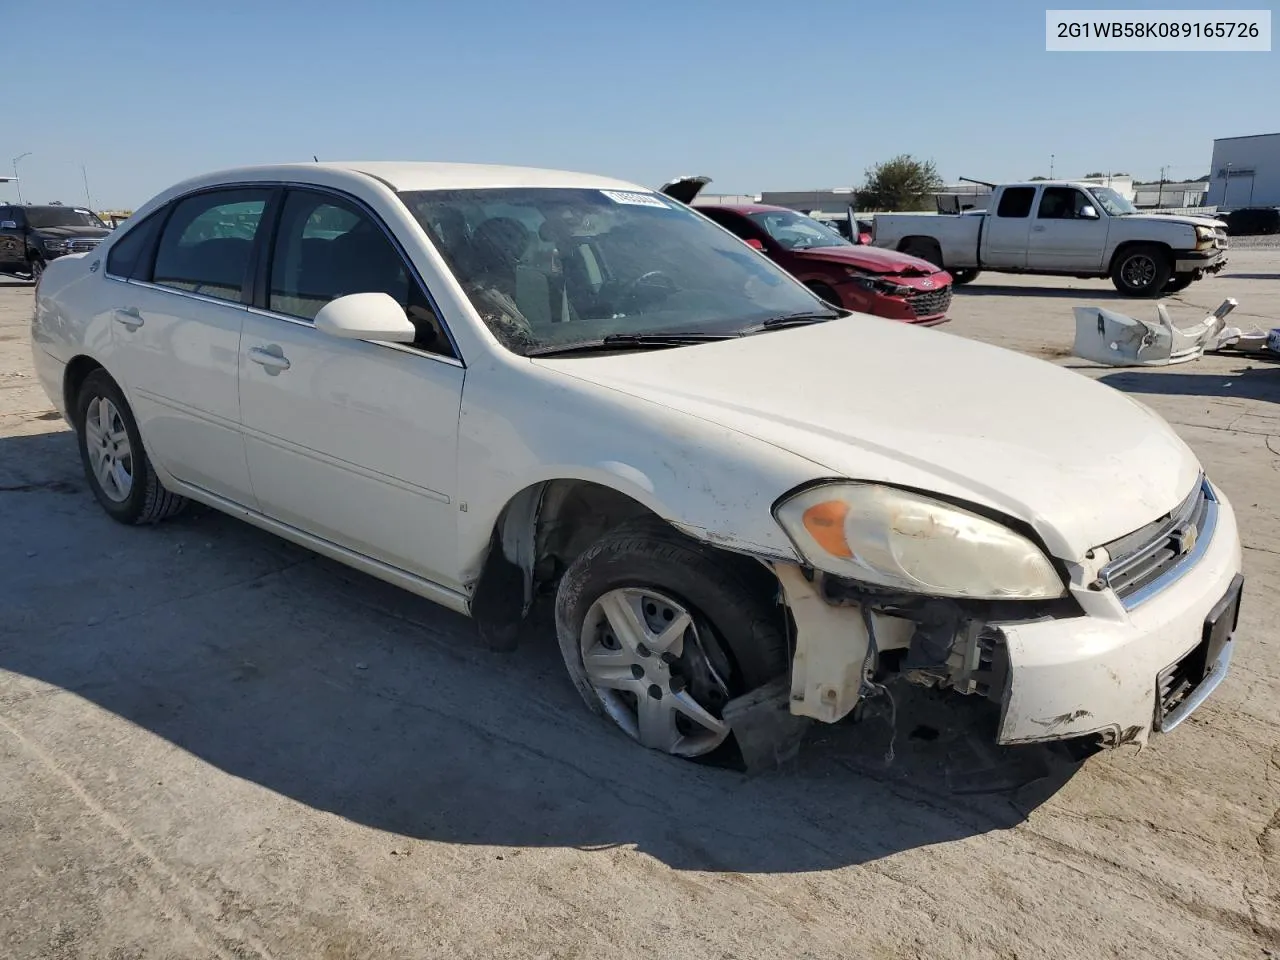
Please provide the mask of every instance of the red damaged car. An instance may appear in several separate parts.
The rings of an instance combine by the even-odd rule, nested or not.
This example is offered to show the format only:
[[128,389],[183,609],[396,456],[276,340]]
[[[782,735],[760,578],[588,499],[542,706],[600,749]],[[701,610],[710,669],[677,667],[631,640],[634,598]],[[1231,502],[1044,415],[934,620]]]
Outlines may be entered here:
[[[952,276],[928,261],[886,249],[851,243],[830,227],[790,209],[762,204],[722,205],[698,204],[695,209],[772,259],[824,299],[843,308],[920,325],[945,323],[952,296]],[[683,177],[662,186],[662,193],[689,205],[711,178]]]

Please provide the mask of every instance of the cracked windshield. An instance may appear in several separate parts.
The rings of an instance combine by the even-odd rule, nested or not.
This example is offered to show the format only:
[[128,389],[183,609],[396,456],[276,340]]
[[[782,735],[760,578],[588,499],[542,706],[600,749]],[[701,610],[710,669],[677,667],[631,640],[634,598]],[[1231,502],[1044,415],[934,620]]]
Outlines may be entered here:
[[401,197],[428,232],[486,324],[506,347],[522,355],[600,339],[612,335],[732,335],[774,317],[824,309],[814,296],[773,264],[691,210],[656,194],[587,189],[530,188],[407,192]]

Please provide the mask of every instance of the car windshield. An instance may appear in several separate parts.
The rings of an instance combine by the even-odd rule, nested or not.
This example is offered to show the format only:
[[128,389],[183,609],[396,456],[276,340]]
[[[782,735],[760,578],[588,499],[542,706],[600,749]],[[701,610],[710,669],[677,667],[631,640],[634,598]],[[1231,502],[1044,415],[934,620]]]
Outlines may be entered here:
[[1111,188],[1101,187],[1092,187],[1091,191],[1097,201],[1110,216],[1120,216],[1137,213],[1137,209],[1125,198]]
[[768,211],[749,214],[750,219],[765,230],[774,240],[787,249],[798,249],[850,245],[849,241],[844,238],[836,231],[814,219],[791,211]]
[[426,230],[481,317],[504,346],[521,354],[601,340],[612,335],[711,334],[734,335],[774,317],[829,309],[779,267],[683,205],[654,193],[564,188],[499,188],[402,192],[399,196]]
[[23,209],[29,226],[36,229],[53,227],[78,226],[105,227],[101,220],[89,210],[78,208],[55,206],[46,207],[27,207]]

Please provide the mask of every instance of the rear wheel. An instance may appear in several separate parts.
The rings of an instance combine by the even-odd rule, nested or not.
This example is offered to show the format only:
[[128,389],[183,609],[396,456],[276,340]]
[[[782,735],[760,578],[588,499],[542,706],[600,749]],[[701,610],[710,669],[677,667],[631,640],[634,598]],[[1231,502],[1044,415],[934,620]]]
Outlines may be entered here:
[[978,269],[970,269],[961,268],[949,270],[955,286],[961,286],[969,283],[976,279],[980,272]]
[[655,520],[644,520],[625,523],[598,540],[570,565],[559,585],[556,601],[556,623],[561,652],[571,678],[590,709],[607,718],[640,745],[685,758],[708,758],[730,742],[731,730],[721,717],[728,701],[786,672],[789,654],[780,613],[772,601],[773,579],[756,564],[718,553]]
[[1157,297],[1163,293],[1173,272],[1173,266],[1168,250],[1154,245],[1144,244],[1130,247],[1118,254],[1113,264],[1111,275],[1114,287],[1123,295],[1134,297]]
[[105,371],[97,370],[87,375],[78,395],[74,419],[82,461],[89,484],[101,506],[113,519],[126,524],[154,523],[177,514],[186,506],[188,500],[166,490],[161,484],[145,452],[137,425],[120,389]]
[[932,239],[916,238],[905,242],[899,252],[930,262],[941,269],[943,267],[941,251],[938,243]]

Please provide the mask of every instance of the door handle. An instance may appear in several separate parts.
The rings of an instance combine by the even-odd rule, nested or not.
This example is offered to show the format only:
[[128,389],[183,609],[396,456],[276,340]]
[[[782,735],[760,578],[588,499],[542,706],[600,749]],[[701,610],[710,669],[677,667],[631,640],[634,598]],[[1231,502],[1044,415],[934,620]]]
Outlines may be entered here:
[[251,348],[248,352],[248,358],[263,367],[270,373],[277,373],[289,369],[291,365],[289,360],[281,353],[279,346],[274,346],[266,348],[260,347]]
[[114,310],[114,317],[115,321],[125,326],[131,331],[136,330],[144,324],[144,320],[137,307],[127,307]]
[[1043,226],[1033,226],[1033,232],[1044,232],[1047,228]]

